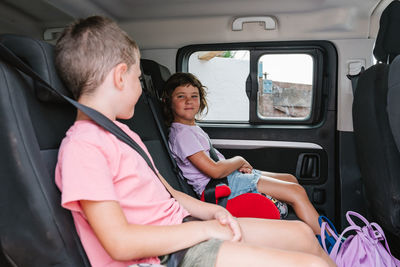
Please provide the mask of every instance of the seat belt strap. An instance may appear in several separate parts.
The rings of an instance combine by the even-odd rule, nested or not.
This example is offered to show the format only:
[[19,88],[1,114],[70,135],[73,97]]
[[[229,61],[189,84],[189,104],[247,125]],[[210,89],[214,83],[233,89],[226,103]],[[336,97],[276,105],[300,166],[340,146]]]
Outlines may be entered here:
[[351,82],[352,90],[354,96],[357,87],[358,81],[358,80],[360,76],[365,70],[364,66],[363,68],[362,66],[361,69],[359,73],[354,75],[348,74],[346,76]]

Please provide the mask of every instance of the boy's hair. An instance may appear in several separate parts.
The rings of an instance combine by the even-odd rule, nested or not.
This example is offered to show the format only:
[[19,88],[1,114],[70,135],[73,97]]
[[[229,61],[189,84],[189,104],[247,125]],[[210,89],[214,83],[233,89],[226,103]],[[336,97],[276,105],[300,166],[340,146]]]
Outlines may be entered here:
[[163,110],[167,126],[170,126],[174,119],[171,106],[171,101],[172,95],[175,89],[180,86],[192,85],[194,87],[198,88],[199,92],[200,104],[198,115],[202,114],[204,110],[208,111],[208,106],[206,98],[207,93],[206,91],[206,87],[202,85],[199,79],[194,75],[190,73],[177,72],[170,77],[166,82],[162,95],[163,105]]
[[100,16],[94,16],[78,20],[65,28],[55,47],[55,64],[62,79],[76,100],[82,95],[91,93],[104,82],[104,79],[113,67],[120,63],[126,63],[128,68],[137,63],[139,64],[139,50],[137,45],[113,20]]

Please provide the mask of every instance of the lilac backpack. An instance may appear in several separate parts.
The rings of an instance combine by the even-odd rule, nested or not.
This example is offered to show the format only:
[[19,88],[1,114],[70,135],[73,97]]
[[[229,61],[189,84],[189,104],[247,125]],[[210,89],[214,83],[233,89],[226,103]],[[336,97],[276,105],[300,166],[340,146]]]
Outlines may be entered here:
[[[355,267],[359,266],[366,267],[400,267],[400,261],[394,257],[391,253],[382,228],[376,222],[369,223],[364,217],[357,213],[349,210],[346,214],[346,218],[350,225],[338,236],[335,233],[325,221],[321,225],[321,236],[322,240],[325,240],[325,229],[329,232],[336,241],[329,255],[334,260],[338,267]],[[361,220],[366,225],[361,227],[355,224],[349,216],[354,216]],[[325,251],[328,251],[324,242],[322,242]],[[346,233],[347,238],[344,238]]]

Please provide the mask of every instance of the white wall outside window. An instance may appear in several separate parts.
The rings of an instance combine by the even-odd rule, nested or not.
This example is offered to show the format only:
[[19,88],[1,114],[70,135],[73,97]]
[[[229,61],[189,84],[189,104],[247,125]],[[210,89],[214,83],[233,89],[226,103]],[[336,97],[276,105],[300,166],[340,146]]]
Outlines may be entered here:
[[208,94],[207,98],[209,109],[208,114],[202,120],[209,121],[249,121],[249,102],[245,90],[246,80],[249,74],[249,54],[236,54],[234,58],[213,57],[211,60],[202,60],[198,58],[199,53],[197,52],[191,55],[189,59],[189,72],[193,73],[207,88]]

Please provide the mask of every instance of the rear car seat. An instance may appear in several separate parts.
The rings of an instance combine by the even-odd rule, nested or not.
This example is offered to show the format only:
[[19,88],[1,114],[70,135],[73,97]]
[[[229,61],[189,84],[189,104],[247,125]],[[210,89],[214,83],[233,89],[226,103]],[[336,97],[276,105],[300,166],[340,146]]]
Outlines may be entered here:
[[[190,185],[181,177],[180,171],[176,164],[175,160],[171,157],[166,138],[166,129],[163,123],[162,113],[160,107],[151,76],[146,74],[145,67],[148,65],[144,65],[145,60],[141,61],[145,80],[142,85],[143,89],[143,92],[135,108],[135,115],[130,120],[121,120],[140,136],[152,156],[157,168],[170,185],[176,189],[192,196],[196,198],[196,194]],[[162,80],[158,80],[157,84],[161,85]]]
[[353,108],[353,122],[357,157],[362,177],[369,215],[372,219],[380,224],[388,236],[390,246],[398,257],[400,253],[400,122],[400,90],[399,86],[400,68],[400,37],[398,33],[400,26],[400,1],[393,1],[384,11],[381,16],[379,33],[375,44],[374,53],[378,63],[363,72],[359,77],[354,97]]

